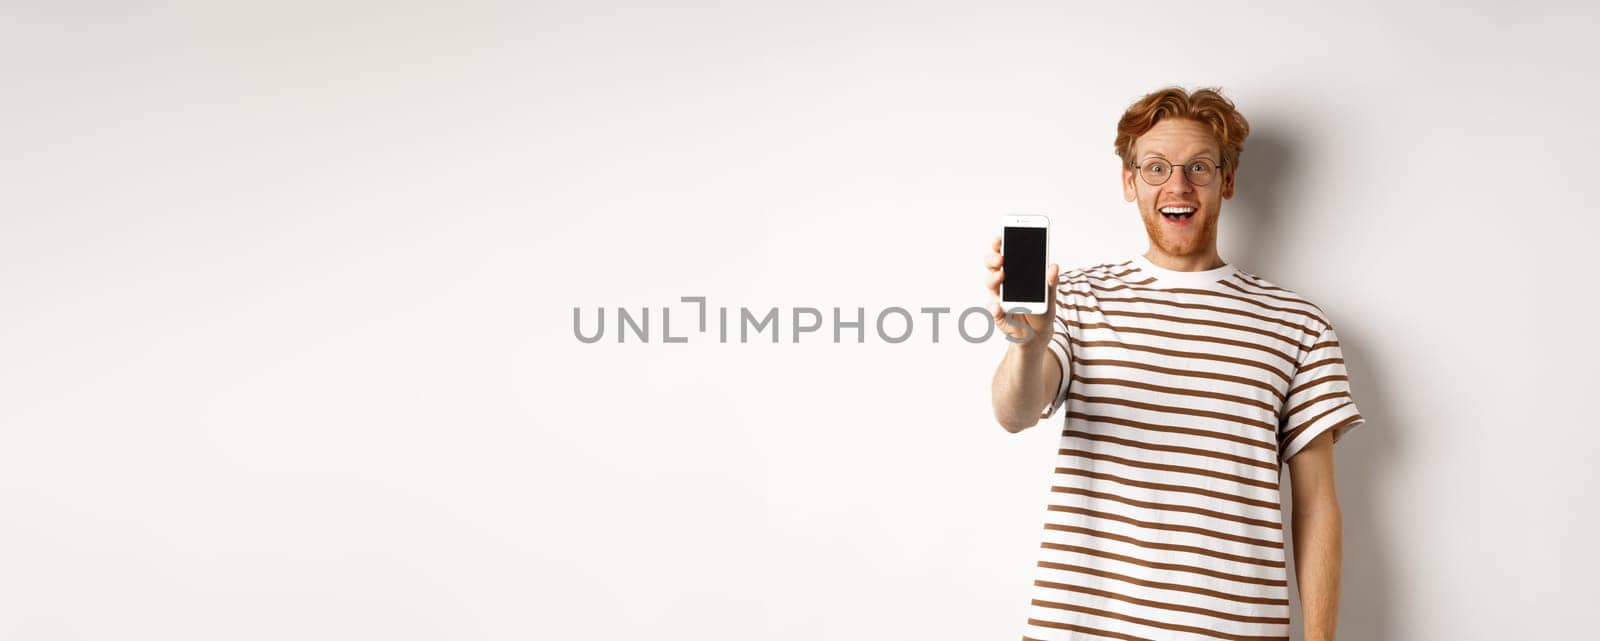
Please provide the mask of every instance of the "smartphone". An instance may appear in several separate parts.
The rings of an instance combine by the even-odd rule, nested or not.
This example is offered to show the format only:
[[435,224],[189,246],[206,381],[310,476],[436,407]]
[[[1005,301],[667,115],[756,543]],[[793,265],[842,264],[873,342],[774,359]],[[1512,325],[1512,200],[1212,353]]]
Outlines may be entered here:
[[1047,264],[1049,219],[1041,215],[1002,215],[1002,247],[1004,278],[1001,284],[1001,305],[1006,313],[1041,314],[1047,312]]

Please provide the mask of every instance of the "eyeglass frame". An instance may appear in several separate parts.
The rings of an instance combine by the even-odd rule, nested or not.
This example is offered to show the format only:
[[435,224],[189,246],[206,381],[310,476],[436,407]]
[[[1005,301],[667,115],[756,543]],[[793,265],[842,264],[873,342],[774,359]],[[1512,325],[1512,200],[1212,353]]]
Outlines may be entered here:
[[1191,185],[1199,187],[1213,184],[1209,180],[1203,184],[1195,183],[1189,175],[1188,165],[1197,161],[1203,161],[1213,165],[1216,170],[1220,170],[1226,165],[1225,161],[1212,161],[1208,158],[1207,157],[1192,158],[1184,163],[1179,164],[1159,158],[1147,158],[1145,162],[1139,163],[1132,166],[1137,176],[1147,184],[1153,187],[1164,185],[1171,178],[1172,172],[1159,183],[1152,183],[1149,179],[1144,177],[1142,165],[1152,161],[1159,161],[1167,164],[1174,168],[1179,168]]

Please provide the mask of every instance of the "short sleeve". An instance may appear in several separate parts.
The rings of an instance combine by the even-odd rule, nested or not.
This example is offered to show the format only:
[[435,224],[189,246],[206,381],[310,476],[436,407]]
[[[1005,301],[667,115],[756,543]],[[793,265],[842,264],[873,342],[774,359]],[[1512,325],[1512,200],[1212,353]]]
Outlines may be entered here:
[[1055,356],[1061,372],[1057,389],[1051,402],[1038,417],[1041,419],[1050,418],[1066,401],[1071,369],[1070,348],[1066,325],[1059,310],[1055,315],[1053,336],[1048,346],[1050,350]]
[[1324,431],[1332,430],[1335,443],[1347,432],[1365,422],[1352,396],[1342,351],[1336,334],[1331,325],[1320,333],[1310,348],[1301,357],[1280,416],[1278,435],[1280,462],[1286,462]]

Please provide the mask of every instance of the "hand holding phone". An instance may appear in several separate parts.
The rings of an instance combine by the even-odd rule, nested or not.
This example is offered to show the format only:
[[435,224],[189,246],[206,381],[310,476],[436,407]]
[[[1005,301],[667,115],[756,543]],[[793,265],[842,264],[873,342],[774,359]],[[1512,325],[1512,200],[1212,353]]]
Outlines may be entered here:
[[994,239],[986,264],[989,272],[990,311],[998,328],[1013,342],[1035,345],[1044,345],[1052,337],[1055,313],[1055,289],[1058,283],[1059,268],[1055,263],[1047,264],[1049,220],[1043,216],[1002,216],[1002,234]]

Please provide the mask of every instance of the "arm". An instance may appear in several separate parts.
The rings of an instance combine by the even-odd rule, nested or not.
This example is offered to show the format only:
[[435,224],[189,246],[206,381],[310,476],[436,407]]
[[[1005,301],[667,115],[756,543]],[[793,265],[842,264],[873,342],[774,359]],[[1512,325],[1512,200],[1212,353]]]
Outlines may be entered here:
[[990,297],[989,310],[996,327],[1009,338],[1007,350],[993,377],[991,394],[994,414],[997,421],[1007,432],[1014,433],[1035,425],[1041,417],[1041,410],[1052,404],[1065,374],[1065,365],[1050,347],[1055,322],[1056,294],[1055,290],[1059,283],[1059,265],[1049,264],[1046,273],[1047,297],[1045,314],[1008,314],[1001,308],[1000,287],[1005,277],[1001,237],[994,237],[986,257],[987,283]]
[[1041,408],[1050,404],[1061,380],[1063,369],[1058,357],[1043,345],[1029,346],[1011,343],[995,373],[992,384],[992,400],[996,419],[1007,432],[1015,433],[1032,426],[1038,422]]
[[1292,526],[1294,561],[1303,614],[1305,641],[1334,641],[1337,622],[1342,540],[1342,518],[1336,492],[1333,459],[1333,431],[1329,430],[1319,435],[1288,461],[1292,482]]

